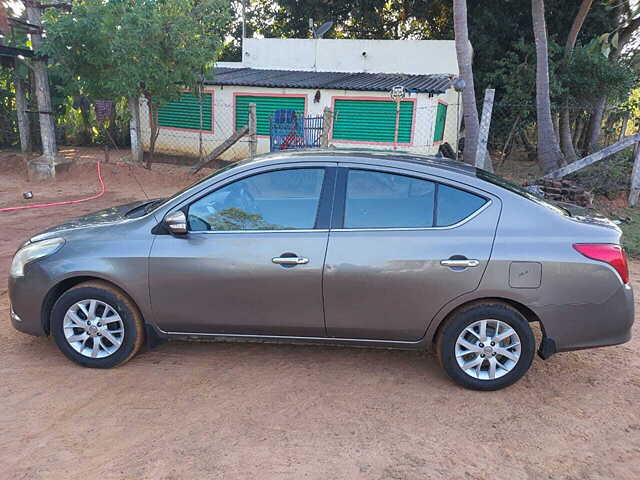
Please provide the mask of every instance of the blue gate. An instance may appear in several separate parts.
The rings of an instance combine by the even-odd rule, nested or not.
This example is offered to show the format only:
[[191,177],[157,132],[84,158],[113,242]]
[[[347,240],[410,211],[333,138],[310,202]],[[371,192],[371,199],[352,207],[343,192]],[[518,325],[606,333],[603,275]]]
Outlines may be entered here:
[[270,152],[293,149],[319,148],[323,125],[323,116],[310,116],[306,117],[298,114],[293,110],[276,110],[270,120]]

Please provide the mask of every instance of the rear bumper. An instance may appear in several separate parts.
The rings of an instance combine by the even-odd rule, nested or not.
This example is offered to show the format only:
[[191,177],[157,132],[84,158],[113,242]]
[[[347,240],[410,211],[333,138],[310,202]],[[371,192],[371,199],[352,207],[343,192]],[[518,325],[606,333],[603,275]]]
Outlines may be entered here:
[[535,309],[542,321],[545,337],[553,341],[555,352],[559,352],[615,345],[627,342],[631,339],[631,332],[634,321],[634,297],[631,285],[625,285],[620,288],[604,302],[599,304],[561,305],[548,306]]

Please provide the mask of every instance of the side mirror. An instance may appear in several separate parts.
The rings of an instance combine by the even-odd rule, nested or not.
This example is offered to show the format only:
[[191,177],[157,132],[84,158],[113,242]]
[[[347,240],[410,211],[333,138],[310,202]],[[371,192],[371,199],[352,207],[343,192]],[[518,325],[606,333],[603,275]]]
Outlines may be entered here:
[[188,232],[186,215],[181,211],[177,211],[169,214],[165,216],[164,220],[164,224],[171,233],[177,235],[183,235]]

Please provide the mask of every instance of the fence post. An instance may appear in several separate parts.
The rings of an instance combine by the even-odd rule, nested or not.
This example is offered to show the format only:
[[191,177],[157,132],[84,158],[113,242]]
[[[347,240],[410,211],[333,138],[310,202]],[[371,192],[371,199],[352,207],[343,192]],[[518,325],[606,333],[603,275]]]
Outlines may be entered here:
[[630,206],[634,206],[637,204],[640,193],[640,142],[638,142],[634,151],[634,163],[632,172],[631,185],[629,197],[628,202]]
[[332,111],[329,107],[325,107],[323,113],[323,120],[322,131],[320,141],[320,148],[328,148],[329,144],[329,138],[332,125],[332,121],[333,117],[332,115]]
[[476,153],[475,166],[492,172],[493,168],[490,159],[487,159],[488,155],[487,146],[489,132],[492,114],[493,105],[495,93],[495,89],[486,89],[485,94],[484,103],[482,113],[478,143],[478,147]]
[[249,138],[249,152],[250,158],[256,157],[257,151],[257,125],[256,104],[251,102],[248,106],[249,118],[248,126],[249,128],[248,134]]

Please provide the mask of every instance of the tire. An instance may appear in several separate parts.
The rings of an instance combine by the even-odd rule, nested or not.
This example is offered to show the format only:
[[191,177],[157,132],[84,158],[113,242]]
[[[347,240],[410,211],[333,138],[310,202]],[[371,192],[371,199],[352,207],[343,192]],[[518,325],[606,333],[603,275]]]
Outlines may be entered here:
[[[110,368],[126,363],[138,352],[144,341],[144,325],[141,314],[132,300],[120,290],[105,282],[91,281],[76,285],[62,294],[53,306],[50,319],[51,334],[62,353],[77,364],[92,368]],[[95,313],[91,315],[92,306]]]
[[[436,341],[438,358],[445,371],[452,379],[465,388],[476,390],[491,391],[508,387],[520,379],[529,369],[535,353],[535,337],[527,321],[520,312],[506,304],[498,302],[477,302],[461,309],[450,316],[440,330]],[[491,343],[495,335],[499,335],[498,342]],[[484,322],[485,328],[484,341],[482,335],[482,326]],[[511,328],[515,335],[511,333],[507,326]]]

